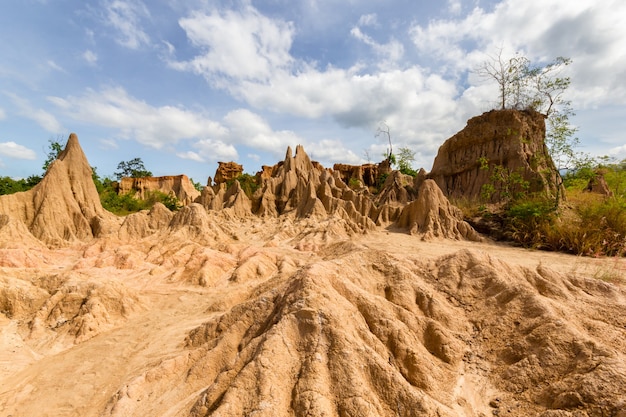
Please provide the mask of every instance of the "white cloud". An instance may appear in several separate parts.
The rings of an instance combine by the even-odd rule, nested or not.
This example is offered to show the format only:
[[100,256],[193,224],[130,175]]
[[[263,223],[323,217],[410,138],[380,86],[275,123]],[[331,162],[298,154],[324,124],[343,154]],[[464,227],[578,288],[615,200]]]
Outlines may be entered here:
[[104,3],[105,23],[117,31],[116,36],[116,42],[125,47],[132,49],[137,49],[141,46],[150,42],[149,36],[142,30],[141,21],[142,18],[150,17],[150,13],[144,3],[140,0],[109,0]]
[[5,92],[5,95],[11,98],[18,110],[18,114],[21,116],[34,121],[44,129],[49,132],[56,133],[62,132],[64,130],[62,126],[55,117],[54,115],[42,109],[33,108],[29,101],[12,93]]
[[239,157],[237,150],[232,144],[228,144],[220,140],[206,139],[196,141],[193,145],[197,152],[190,151],[188,152],[177,154],[180,158],[193,160],[197,162],[205,162],[209,161],[213,162],[220,161],[230,161],[237,160]]
[[363,33],[359,27],[355,27],[351,29],[350,34],[355,38],[361,41],[372,48],[376,55],[382,58],[382,67],[387,66],[391,63],[392,64],[400,60],[404,54],[404,47],[400,42],[392,38],[388,43],[384,44],[379,43],[369,36]]
[[66,72],[65,69],[60,66],[55,62],[53,60],[49,60],[48,59],[47,64],[51,69],[61,72]]
[[274,131],[267,122],[260,116],[246,109],[239,109],[229,112],[224,118],[224,123],[229,129],[229,138],[232,142],[246,145],[257,149],[271,152],[279,155],[283,153],[287,146],[294,146],[303,142],[303,139],[293,132],[288,130]]
[[29,160],[35,160],[37,157],[36,153],[32,150],[16,143],[12,141],[8,142],[0,143],[0,155],[6,156],[11,158]]
[[82,55],[83,59],[91,66],[95,66],[98,60],[98,57],[96,53],[90,50],[86,50]]
[[262,15],[250,5],[239,11],[229,10],[221,13],[216,11],[209,14],[197,13],[179,21],[180,26],[184,29],[192,43],[201,50],[201,54],[189,61],[170,63],[173,68],[190,71],[203,75],[209,80],[220,84],[234,78],[238,80],[253,80],[261,82],[269,80],[275,71],[288,67],[293,62],[289,52],[294,34],[294,26],[288,22],[272,20]]
[[129,95],[123,88],[118,87],[106,88],[101,91],[88,90],[82,96],[65,98],[55,97],[47,98],[72,118],[83,123],[92,123],[99,126],[117,129],[121,138],[128,139],[134,139],[142,144],[156,149],[175,144],[181,140],[202,137],[221,137],[227,132],[221,125],[202,114],[183,108],[171,106],[154,107]]
[[6,111],[5,113],[4,109],[0,108],[0,120],[2,120],[6,119]]
[[505,53],[511,55],[518,51],[524,54],[537,64],[545,63],[560,55],[572,58],[573,63],[568,74],[573,81],[569,94],[577,106],[592,106],[613,103],[626,104],[626,87],[622,81],[626,71],[626,50],[623,46],[626,35],[626,28],[620,17],[626,15],[626,3],[616,0],[593,4],[585,2],[573,2],[566,0],[535,0],[523,2],[504,0],[496,5],[492,11],[476,8],[465,17],[432,21],[426,26],[414,25],[410,32],[413,42],[420,53],[438,59],[442,68],[446,68],[455,74],[472,69],[502,49]]
[[377,16],[374,12],[374,14],[370,14],[362,15],[359,19],[358,25],[361,26],[378,26],[378,23]]
[[451,14],[456,15],[460,14],[462,10],[462,2],[459,0],[448,0],[448,10]]
[[609,150],[609,155],[620,158],[626,158],[626,145],[621,145],[623,146],[615,147]]

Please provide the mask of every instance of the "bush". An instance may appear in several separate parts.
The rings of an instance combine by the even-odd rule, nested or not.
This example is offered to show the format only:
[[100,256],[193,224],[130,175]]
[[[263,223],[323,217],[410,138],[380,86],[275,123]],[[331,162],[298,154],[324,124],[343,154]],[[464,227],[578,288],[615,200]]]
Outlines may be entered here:
[[130,192],[126,194],[118,195],[115,189],[110,185],[100,193],[100,199],[102,204],[105,209],[117,215],[124,216],[138,211],[151,209],[155,203],[159,202],[163,204],[169,209],[173,211],[177,210],[182,206],[176,197],[157,191],[149,192],[144,199],[138,199],[134,197],[134,192]]
[[260,186],[257,180],[257,177],[246,173],[243,173],[236,178],[226,182],[228,189],[235,182],[233,181],[238,181],[242,189],[248,198],[252,198],[253,194],[257,191]]

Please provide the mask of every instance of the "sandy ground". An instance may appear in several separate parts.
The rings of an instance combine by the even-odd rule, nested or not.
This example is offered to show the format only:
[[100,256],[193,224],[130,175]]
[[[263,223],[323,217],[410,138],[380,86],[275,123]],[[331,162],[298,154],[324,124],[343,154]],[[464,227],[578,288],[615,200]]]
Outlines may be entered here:
[[[35,276],[72,274],[74,280],[118,282],[138,297],[137,308],[118,319],[110,319],[107,326],[94,329],[93,336],[80,341],[63,331],[63,326],[33,335],[31,327],[36,308],[13,315],[0,314],[0,416],[50,416],[157,415],[164,416],[201,415],[211,409],[198,407],[198,399],[210,383],[191,385],[166,405],[117,408],[113,406],[129,383],[142,376],[141,383],[135,382],[144,392],[135,401],[147,404],[152,389],[155,395],[169,389],[147,383],[146,373],[178,358],[189,360],[185,345],[188,333],[202,324],[263,292],[263,287],[272,288],[271,281],[286,282],[298,272],[327,261],[336,266],[349,261],[351,252],[391,254],[397,259],[406,258],[435,268],[441,257],[469,249],[475,254],[501,260],[508,265],[525,267],[533,271],[542,265],[567,276],[576,276],[603,280],[623,297],[623,286],[626,281],[626,259],[594,259],[516,248],[501,244],[445,240],[425,242],[408,234],[380,231],[320,243],[315,250],[298,251],[290,237],[282,239],[259,236],[249,230],[240,233],[245,237],[221,248],[220,253],[232,257],[234,264],[208,286],[172,279],[173,275],[189,264],[189,260],[167,264],[164,257],[160,266],[148,256],[155,249],[140,249],[145,261],[135,260],[132,270],[119,267],[95,267],[83,247],[47,253],[47,259],[56,260],[59,264],[40,264],[33,267],[2,267],[3,276],[28,282]],[[502,389],[496,378],[488,375],[495,366],[489,366],[484,355],[481,363],[460,361],[451,369],[455,380],[448,384],[449,395],[435,398],[448,403],[445,408],[450,415],[490,415],[494,408],[488,404]],[[272,269],[267,275],[261,270],[266,265],[257,260],[249,276],[233,280],[233,275],[255,250],[267,253]],[[182,364],[169,384],[181,384],[180,374],[191,371]],[[525,409],[518,404],[518,415],[535,415],[536,408]],[[97,251],[96,258],[103,259],[114,248]],[[625,356],[624,346],[612,346],[618,349],[617,359]],[[286,271],[281,279],[275,278],[280,270]],[[520,401],[532,401],[521,394]],[[625,313],[612,311],[623,319]],[[603,340],[604,344],[611,347],[611,340]],[[459,331],[448,324],[454,334]],[[388,361],[393,360],[393,350]]]

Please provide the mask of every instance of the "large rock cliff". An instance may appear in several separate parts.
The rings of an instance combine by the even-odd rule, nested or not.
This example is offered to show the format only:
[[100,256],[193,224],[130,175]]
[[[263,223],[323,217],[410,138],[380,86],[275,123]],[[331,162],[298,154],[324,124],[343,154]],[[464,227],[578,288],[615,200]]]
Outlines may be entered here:
[[119,184],[118,193],[121,194],[133,193],[136,198],[145,198],[148,193],[155,191],[161,192],[167,195],[174,195],[183,205],[187,205],[193,202],[196,198],[200,196],[200,192],[196,189],[190,180],[186,175],[151,177],[134,178],[126,177],[122,178]]
[[428,177],[434,180],[448,197],[474,200],[480,198],[483,185],[492,183],[496,189],[492,196],[493,200],[499,200],[503,196],[498,183],[491,178],[496,166],[506,175],[517,175],[529,184],[528,192],[541,192],[552,196],[556,190],[555,181],[555,168],[545,143],[545,122],[543,114],[530,110],[523,111],[513,110],[492,110],[469,120],[465,128],[449,139],[440,147]]

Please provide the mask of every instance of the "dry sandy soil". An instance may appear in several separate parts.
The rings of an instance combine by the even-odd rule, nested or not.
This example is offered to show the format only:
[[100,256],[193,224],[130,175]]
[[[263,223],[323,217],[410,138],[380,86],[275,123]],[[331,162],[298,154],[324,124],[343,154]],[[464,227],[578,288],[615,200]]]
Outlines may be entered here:
[[314,167],[302,150],[292,158],[290,149],[276,176],[268,179],[254,205],[240,189],[203,192],[202,200],[173,213],[158,203],[152,210],[118,218],[103,210],[91,178],[91,170],[74,134],[40,184],[29,192],[0,197],[0,417],[191,416],[459,416],[626,417],[626,260],[585,258],[520,249],[480,240],[431,180],[407,187],[400,175],[391,176],[375,202],[365,193],[351,190],[327,171]]
[[4,313],[0,317],[0,416],[11,416],[366,415],[599,415],[625,415],[626,301],[623,288],[626,266],[624,259],[591,259],[513,248],[497,244],[444,240],[425,242],[406,233],[375,231],[360,235],[323,237],[324,226],[274,221],[249,221],[223,228],[225,237],[210,245],[201,245],[177,236],[156,247],[154,238],[128,244],[100,242],[62,249],[21,252],[17,249],[0,251]]

